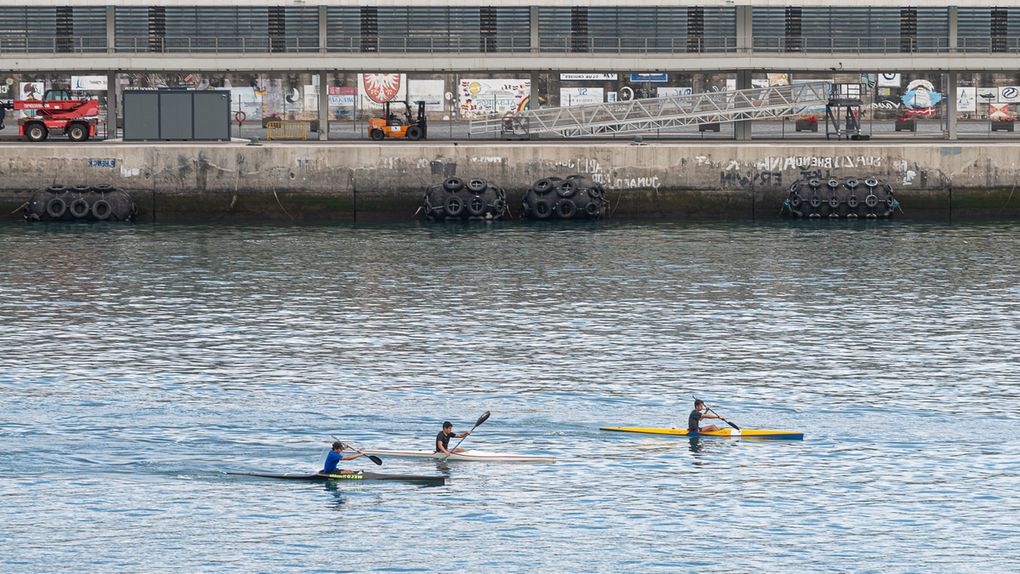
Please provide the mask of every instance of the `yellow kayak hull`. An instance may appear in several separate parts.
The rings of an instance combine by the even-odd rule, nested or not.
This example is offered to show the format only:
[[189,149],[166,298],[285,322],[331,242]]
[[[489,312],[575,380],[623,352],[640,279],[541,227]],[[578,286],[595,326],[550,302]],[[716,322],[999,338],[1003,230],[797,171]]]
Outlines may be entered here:
[[701,433],[691,434],[685,429],[641,427],[610,427],[600,427],[600,430],[620,432],[680,436],[701,436],[725,438],[770,439],[803,440],[805,433],[794,431],[755,429],[740,429],[727,428]]

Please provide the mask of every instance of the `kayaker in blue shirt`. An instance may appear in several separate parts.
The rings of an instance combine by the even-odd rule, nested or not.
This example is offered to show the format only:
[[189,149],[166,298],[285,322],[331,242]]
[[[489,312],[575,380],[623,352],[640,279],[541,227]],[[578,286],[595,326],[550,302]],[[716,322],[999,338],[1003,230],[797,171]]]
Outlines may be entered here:
[[350,461],[365,455],[361,453],[346,455],[341,454],[344,448],[344,444],[338,441],[332,444],[332,449],[327,455],[321,474],[337,474],[335,473],[345,474],[355,472],[348,470],[337,470],[338,464],[342,461]]
[[[689,416],[687,429],[689,433],[701,433],[719,430],[718,426],[710,425],[703,427],[699,427],[701,419],[722,419],[718,416],[707,412],[709,407],[700,399],[696,399],[694,403],[694,409]],[[703,409],[705,412],[701,413]]]

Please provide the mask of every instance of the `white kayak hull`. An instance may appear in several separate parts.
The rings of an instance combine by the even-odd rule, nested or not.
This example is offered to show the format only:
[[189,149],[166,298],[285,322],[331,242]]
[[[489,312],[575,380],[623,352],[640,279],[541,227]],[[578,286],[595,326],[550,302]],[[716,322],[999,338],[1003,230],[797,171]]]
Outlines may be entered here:
[[[550,463],[555,462],[555,456],[528,455],[499,453],[474,450],[457,453],[450,454],[448,461],[503,462]],[[436,452],[423,450],[419,451],[407,450],[364,450],[363,452],[381,457],[412,458],[443,460],[447,456]]]

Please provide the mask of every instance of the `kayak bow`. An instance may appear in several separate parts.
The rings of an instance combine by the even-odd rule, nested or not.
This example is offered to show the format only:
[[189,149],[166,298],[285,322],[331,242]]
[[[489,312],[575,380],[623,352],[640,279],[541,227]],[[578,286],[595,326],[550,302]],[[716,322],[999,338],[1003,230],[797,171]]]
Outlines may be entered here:
[[308,481],[348,481],[352,482],[369,481],[394,481],[426,484],[439,486],[445,484],[446,476],[430,476],[408,475],[386,474],[367,472],[323,474],[319,473],[285,473],[281,474],[271,473],[241,473],[227,472],[228,475]]
[[600,430],[622,432],[679,436],[699,436],[727,438],[770,439],[803,440],[804,436],[803,432],[776,430],[752,429],[741,429],[727,428],[701,433],[689,434],[687,429],[662,428],[625,427],[600,427]]
[[482,451],[467,451],[459,453],[451,453],[448,458],[445,454],[426,450],[417,451],[411,450],[365,450],[364,453],[382,456],[401,458],[412,458],[459,461],[502,462],[555,463],[555,456],[506,454]]

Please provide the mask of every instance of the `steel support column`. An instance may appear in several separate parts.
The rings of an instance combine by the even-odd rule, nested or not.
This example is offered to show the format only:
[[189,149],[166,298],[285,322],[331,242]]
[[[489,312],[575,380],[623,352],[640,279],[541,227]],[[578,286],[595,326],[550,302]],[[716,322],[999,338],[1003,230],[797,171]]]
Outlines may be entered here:
[[[751,140],[752,130],[752,120],[734,121],[734,139],[740,141],[746,141]],[[736,72],[737,90],[752,89],[751,80],[751,70],[740,70]]]
[[540,53],[539,19],[539,7],[533,5],[530,9],[530,51],[533,53]]
[[318,91],[318,139],[321,141],[327,141],[329,136],[328,93],[328,71],[320,71],[318,75],[319,80]]
[[117,98],[117,80],[118,74],[114,71],[107,71],[107,139],[116,138],[118,134],[117,129],[118,125],[117,118],[118,103]]
[[951,71],[947,73],[946,95],[945,93],[946,105],[947,136],[949,140],[958,140],[957,117],[957,95],[958,77],[959,73],[955,71]]
[[[752,13],[751,6],[736,6],[736,45],[738,53],[751,53],[753,35],[752,24]],[[751,140],[752,126],[750,120],[734,122],[734,139],[741,141]],[[749,70],[739,70],[737,74],[737,90],[751,88],[751,74]]]

